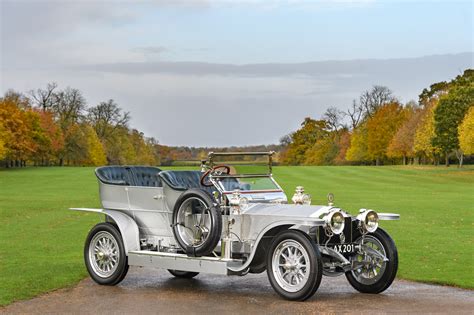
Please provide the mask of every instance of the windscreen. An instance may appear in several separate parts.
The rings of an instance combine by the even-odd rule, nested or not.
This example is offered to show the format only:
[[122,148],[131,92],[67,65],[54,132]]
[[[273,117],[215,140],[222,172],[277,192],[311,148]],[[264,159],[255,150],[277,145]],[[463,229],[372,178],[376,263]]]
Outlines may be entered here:
[[271,174],[271,155],[268,153],[217,153],[211,156],[210,161],[212,166],[221,165],[226,165],[230,167],[232,175],[239,174]]
[[241,191],[260,191],[275,190],[280,189],[270,177],[264,177],[260,176],[258,177],[233,177],[219,178],[218,181],[220,183],[221,187],[224,191],[232,191],[238,189]]

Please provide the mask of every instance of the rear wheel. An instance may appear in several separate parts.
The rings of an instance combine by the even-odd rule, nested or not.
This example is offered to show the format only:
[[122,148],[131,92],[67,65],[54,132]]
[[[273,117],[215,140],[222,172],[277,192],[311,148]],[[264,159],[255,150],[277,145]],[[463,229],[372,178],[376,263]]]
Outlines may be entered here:
[[174,270],[168,269],[168,272],[174,276],[180,278],[193,278],[199,274],[198,272],[189,272],[177,270]]
[[[378,229],[373,233],[367,234],[364,238],[364,244],[370,251],[374,250],[386,257],[389,260],[384,262],[383,258],[376,255],[371,255],[370,252],[365,253],[361,252],[352,257],[359,266],[354,270],[347,272],[346,276],[350,284],[358,291],[364,293],[372,293],[374,294],[382,292],[390,286],[395,278],[398,268],[398,256],[397,249],[393,240],[383,229]],[[355,242],[360,243],[362,238],[361,235]]]
[[128,272],[128,260],[125,251],[121,234],[115,226],[110,223],[100,223],[93,227],[89,233],[85,243],[84,252],[84,256],[86,267],[92,279],[97,283],[103,285],[115,285],[122,281]]
[[310,240],[306,235],[299,231],[291,230],[283,232],[276,236],[268,252],[267,261],[267,272],[271,285],[277,293],[286,299],[291,300],[302,301],[311,297],[319,287],[322,276],[322,260],[320,252],[315,243]]

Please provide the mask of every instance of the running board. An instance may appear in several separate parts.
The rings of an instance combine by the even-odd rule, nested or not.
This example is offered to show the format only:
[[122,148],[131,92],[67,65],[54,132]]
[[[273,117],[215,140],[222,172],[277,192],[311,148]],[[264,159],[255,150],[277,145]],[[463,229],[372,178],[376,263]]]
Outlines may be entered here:
[[229,275],[231,272],[227,269],[230,267],[237,267],[242,266],[243,261],[234,259],[224,259],[217,257],[191,257],[184,254],[170,253],[142,250],[140,251],[132,251],[128,252],[128,264],[132,266],[153,267],[158,268],[194,272],[208,273],[212,274]]

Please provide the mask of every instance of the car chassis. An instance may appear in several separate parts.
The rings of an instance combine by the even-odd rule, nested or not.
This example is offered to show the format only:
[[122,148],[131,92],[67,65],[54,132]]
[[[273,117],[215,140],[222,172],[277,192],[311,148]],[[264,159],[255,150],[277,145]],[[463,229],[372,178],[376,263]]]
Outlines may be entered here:
[[[312,296],[319,287],[322,275],[333,276],[345,275],[352,286],[360,292],[378,293],[387,289],[394,280],[398,266],[398,254],[394,242],[387,233],[378,226],[380,220],[399,220],[399,215],[363,209],[355,216],[335,206],[332,193],[328,195],[328,205],[311,205],[311,199],[299,185],[290,205],[283,190],[272,176],[272,152],[232,153],[211,153],[202,163],[202,171],[163,171],[156,167],[136,166],[107,166],[96,169],[99,187],[102,209],[70,208],[74,210],[94,212],[105,215],[105,222],[97,224],[89,233],[84,249],[85,263],[91,278],[99,284],[114,285],[123,280],[130,266],[142,266],[168,269],[173,276],[190,278],[202,273],[240,276],[267,271],[270,282],[277,293],[288,300],[304,300]],[[215,159],[242,158],[247,156],[258,159],[266,158],[266,172],[255,174],[237,174],[231,166],[216,163]]]

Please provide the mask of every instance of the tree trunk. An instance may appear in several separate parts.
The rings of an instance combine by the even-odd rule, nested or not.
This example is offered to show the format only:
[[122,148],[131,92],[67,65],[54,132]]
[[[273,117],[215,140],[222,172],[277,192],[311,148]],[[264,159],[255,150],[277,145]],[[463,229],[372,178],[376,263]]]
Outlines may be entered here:
[[463,154],[462,150],[458,149],[456,151],[455,149],[456,156],[459,162],[458,167],[460,167],[460,169],[463,165]]
[[406,155],[403,155],[403,165],[406,166],[407,165],[406,160]]
[[376,166],[379,166],[380,164],[380,160],[377,156],[375,163],[376,161]]
[[448,167],[449,167],[449,156],[447,151],[445,154],[445,166]]

